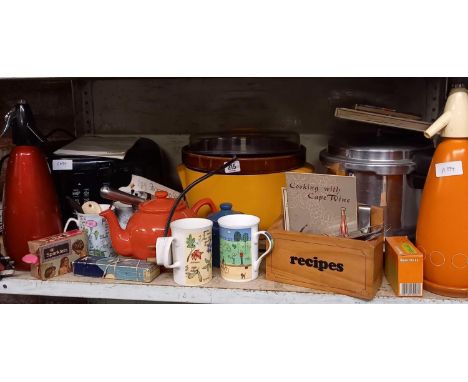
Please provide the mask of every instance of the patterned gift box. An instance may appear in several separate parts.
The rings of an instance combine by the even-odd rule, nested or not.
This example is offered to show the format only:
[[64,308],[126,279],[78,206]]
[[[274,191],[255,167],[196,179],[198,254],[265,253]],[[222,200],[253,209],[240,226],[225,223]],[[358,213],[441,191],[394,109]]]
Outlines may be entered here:
[[73,271],[75,275],[91,277],[112,278],[122,280],[142,282],[150,282],[160,274],[160,268],[155,263],[151,263],[141,260],[118,257],[104,257],[88,256],[84,258],[76,260],[73,264]]
[[87,236],[79,229],[70,231],[31,241],[28,241],[29,252],[37,256],[38,260],[37,264],[31,265],[31,274],[35,277],[43,280],[47,280],[53,277],[68,273],[72,271],[72,263],[80,258],[84,258],[88,255],[87,246]]

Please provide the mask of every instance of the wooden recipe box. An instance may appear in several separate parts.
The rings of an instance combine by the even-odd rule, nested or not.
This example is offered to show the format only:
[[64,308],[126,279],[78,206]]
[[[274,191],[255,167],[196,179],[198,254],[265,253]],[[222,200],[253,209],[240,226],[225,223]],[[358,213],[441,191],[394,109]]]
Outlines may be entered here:
[[[283,229],[283,222],[281,218],[273,224],[269,230],[275,241],[274,251],[266,259],[266,278],[274,281],[343,294],[369,300],[375,296],[381,285],[383,272],[383,247],[384,239],[383,235],[371,241],[364,241],[295,232],[288,232]],[[383,209],[376,207],[372,207],[371,218],[371,225],[383,224]]]

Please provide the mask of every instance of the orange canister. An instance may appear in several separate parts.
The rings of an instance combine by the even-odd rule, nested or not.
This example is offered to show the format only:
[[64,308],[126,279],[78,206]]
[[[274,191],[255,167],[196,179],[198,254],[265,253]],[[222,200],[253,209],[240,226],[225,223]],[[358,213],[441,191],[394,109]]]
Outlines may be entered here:
[[446,104],[444,112],[425,133],[426,137],[430,138],[441,131],[442,141],[437,147],[431,163],[422,196],[417,226],[416,241],[417,246],[424,256],[424,289],[442,295],[456,297],[468,297],[468,91],[464,88],[456,88],[451,91]]

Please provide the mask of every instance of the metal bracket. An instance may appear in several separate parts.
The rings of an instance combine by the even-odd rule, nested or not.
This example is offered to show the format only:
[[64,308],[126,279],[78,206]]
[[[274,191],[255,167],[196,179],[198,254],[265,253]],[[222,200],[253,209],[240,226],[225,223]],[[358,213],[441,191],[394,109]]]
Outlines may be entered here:
[[441,110],[445,101],[445,96],[447,93],[446,89],[448,78],[435,78],[433,79],[429,79],[426,86],[426,106],[424,119],[429,122],[435,121],[441,113]]
[[85,134],[95,135],[94,116],[93,100],[92,85],[92,81],[87,81],[82,88],[81,92],[82,106],[82,113],[83,113],[82,117],[84,128]]

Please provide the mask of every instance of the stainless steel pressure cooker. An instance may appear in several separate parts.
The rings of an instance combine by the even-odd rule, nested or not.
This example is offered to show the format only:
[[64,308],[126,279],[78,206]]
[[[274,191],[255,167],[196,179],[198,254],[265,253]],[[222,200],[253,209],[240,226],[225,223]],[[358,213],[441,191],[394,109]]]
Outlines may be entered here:
[[327,167],[329,173],[339,175],[352,175],[356,176],[358,203],[383,207],[385,225],[389,227],[388,236],[407,235],[412,238],[415,233],[420,197],[432,155],[434,150],[432,145],[426,142],[408,138],[404,135],[382,136],[374,136],[370,133],[341,139],[335,138],[329,141],[328,148],[320,152],[320,159],[323,165]]

